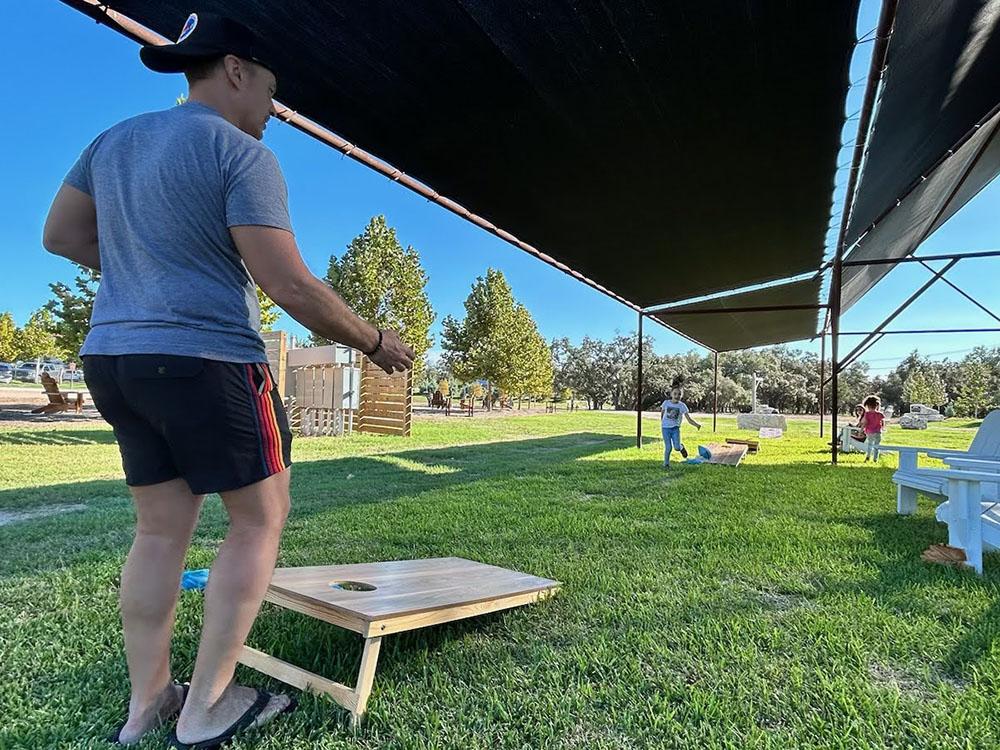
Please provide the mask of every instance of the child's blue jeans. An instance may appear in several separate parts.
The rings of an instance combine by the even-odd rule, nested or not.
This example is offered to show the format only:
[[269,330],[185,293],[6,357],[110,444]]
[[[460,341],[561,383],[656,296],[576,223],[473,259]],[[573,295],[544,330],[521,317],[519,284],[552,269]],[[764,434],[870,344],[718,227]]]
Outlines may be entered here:
[[674,449],[678,451],[682,451],[682,446],[680,436],[680,427],[670,427],[662,426],[662,434],[664,442],[664,464],[669,466],[671,450]]

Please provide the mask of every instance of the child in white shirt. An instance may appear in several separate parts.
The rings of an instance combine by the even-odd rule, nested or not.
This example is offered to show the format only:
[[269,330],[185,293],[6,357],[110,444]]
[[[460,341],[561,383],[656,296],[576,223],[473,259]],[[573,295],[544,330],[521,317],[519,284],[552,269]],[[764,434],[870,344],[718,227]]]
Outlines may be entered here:
[[702,426],[690,416],[689,409],[685,403],[680,400],[683,394],[682,387],[673,387],[670,393],[670,398],[664,401],[661,406],[661,423],[662,433],[665,445],[664,450],[664,467],[669,469],[670,461],[670,456],[672,449],[678,450],[684,458],[687,458],[687,452],[680,440],[680,427],[682,418],[686,418],[688,422],[700,430]]

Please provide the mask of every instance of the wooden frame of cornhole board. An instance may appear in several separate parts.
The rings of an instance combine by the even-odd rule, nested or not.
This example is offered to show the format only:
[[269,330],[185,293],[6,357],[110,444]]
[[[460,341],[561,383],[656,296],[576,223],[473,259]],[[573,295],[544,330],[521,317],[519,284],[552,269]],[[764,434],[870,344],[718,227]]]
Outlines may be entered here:
[[244,646],[239,659],[241,663],[294,687],[327,695],[351,713],[351,727],[356,727],[364,714],[372,688],[382,637],[389,635],[529,604],[551,596],[560,588],[560,582],[460,558],[433,558],[375,563],[276,569],[265,597],[266,601],[358,633],[365,639],[357,682],[354,688],[330,680],[248,646]]
[[714,443],[706,446],[711,453],[711,457],[707,462],[708,464],[723,465],[734,467],[739,466],[749,449],[749,445],[741,443],[739,444],[720,444]]

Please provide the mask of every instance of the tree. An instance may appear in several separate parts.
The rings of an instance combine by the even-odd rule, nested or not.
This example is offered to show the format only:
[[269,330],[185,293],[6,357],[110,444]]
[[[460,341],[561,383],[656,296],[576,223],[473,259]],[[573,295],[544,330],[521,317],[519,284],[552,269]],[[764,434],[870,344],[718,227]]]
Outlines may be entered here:
[[94,301],[100,279],[100,272],[78,265],[78,272],[74,280],[75,292],[66,284],[58,282],[49,285],[56,299],[50,301],[44,306],[54,318],[52,331],[58,346],[68,357],[77,357],[89,330]]
[[11,362],[17,359],[17,340],[18,330],[11,312],[5,311],[0,316],[0,362]]
[[551,352],[527,309],[515,300],[511,289],[501,271],[489,267],[485,277],[477,277],[465,302],[466,317],[460,321],[449,315],[443,322],[442,343],[449,368],[462,380],[486,379],[503,394],[510,396],[551,394],[553,377]]
[[18,330],[15,338],[17,359],[30,360],[46,356],[66,357],[68,353],[58,343],[55,331],[55,324],[51,312],[43,307],[32,314],[25,325]]
[[585,336],[580,345],[575,347],[566,339],[555,340],[552,346],[553,358],[557,371],[557,387],[568,388],[576,395],[585,398],[590,409],[600,409],[610,400],[615,387],[615,374],[612,368],[612,357],[609,344]]
[[282,314],[280,309],[274,301],[257,285],[256,290],[260,312],[260,332],[267,332],[273,330],[273,327]]
[[960,374],[956,404],[958,413],[964,416],[979,417],[981,413],[990,403],[990,390],[990,370],[986,364],[974,360],[963,362],[960,368]]
[[[372,217],[362,234],[353,239],[341,257],[331,256],[325,282],[340,294],[358,315],[380,328],[389,328],[398,331],[401,339],[415,350],[415,375],[424,367],[423,357],[433,343],[429,331],[436,317],[425,290],[428,277],[421,264],[418,252],[410,245],[404,250],[397,238],[395,230],[387,225],[384,215]],[[316,344],[331,343],[313,334],[312,341]]]
[[947,399],[943,383],[939,375],[930,368],[919,368],[911,371],[903,384],[903,397],[908,404],[919,403],[934,407],[942,405]]
[[554,374],[551,354],[548,344],[538,331],[536,324],[526,307],[517,303],[514,307],[512,353],[514,375],[510,389],[512,395],[524,395],[542,398],[552,397]]

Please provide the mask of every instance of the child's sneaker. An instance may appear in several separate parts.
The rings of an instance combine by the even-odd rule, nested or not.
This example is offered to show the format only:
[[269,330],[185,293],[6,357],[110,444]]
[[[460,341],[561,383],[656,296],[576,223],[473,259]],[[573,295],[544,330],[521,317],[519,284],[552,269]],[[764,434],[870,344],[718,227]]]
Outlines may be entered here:
[[688,453],[685,447],[682,445],[680,449],[680,452],[683,458],[687,459],[688,457]]

